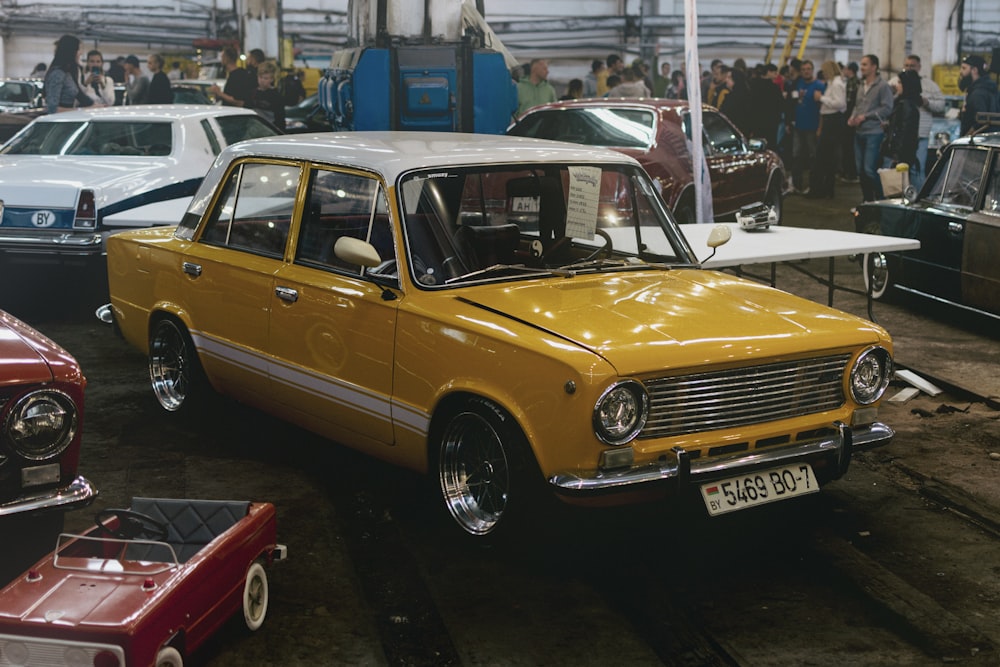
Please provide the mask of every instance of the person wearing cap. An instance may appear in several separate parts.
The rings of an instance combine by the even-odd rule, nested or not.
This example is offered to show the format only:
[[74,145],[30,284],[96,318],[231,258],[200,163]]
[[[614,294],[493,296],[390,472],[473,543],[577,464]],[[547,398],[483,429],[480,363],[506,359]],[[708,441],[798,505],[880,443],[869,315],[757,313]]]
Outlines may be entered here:
[[979,124],[976,119],[977,115],[982,112],[998,112],[998,89],[996,84],[986,73],[986,61],[981,57],[974,54],[963,59],[960,68],[960,77],[959,87],[966,92],[966,100],[960,115],[961,127],[961,135],[965,135],[977,128]]
[[129,105],[144,104],[148,95],[149,84],[149,80],[142,72],[138,58],[134,55],[130,55],[125,58],[124,65],[126,76],[126,92]]

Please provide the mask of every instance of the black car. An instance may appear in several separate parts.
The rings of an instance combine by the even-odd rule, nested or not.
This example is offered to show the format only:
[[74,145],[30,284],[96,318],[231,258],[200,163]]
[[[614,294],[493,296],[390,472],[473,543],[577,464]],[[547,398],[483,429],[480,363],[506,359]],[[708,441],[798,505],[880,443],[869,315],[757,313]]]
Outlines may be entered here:
[[[1000,318],[1000,131],[988,131],[977,135],[960,138],[947,146],[918,193],[912,186],[899,198],[861,204],[855,210],[856,231],[917,239],[922,243],[918,251],[876,256],[865,268],[866,281],[871,280],[873,298],[884,298],[894,288],[954,304],[963,308]],[[991,114],[987,130],[1000,129],[1000,114]]]
[[332,131],[332,127],[326,112],[320,105],[318,99],[318,93],[307,97],[297,105],[285,107],[286,127],[286,133],[325,132]]

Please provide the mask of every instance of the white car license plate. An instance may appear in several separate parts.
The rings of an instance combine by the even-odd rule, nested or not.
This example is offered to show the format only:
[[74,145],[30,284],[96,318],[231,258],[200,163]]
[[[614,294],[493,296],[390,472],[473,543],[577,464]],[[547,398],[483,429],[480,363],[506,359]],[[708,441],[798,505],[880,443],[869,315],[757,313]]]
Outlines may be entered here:
[[716,515],[817,492],[819,487],[811,467],[808,463],[799,463],[751,473],[700,485],[702,496],[710,515]]

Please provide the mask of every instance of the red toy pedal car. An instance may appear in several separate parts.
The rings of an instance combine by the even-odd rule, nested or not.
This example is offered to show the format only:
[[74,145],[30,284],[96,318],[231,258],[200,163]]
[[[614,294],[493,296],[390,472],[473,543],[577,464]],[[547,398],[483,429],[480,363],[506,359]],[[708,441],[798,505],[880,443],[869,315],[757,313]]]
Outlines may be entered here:
[[286,547],[276,544],[275,508],[271,504],[240,501],[134,498],[129,509],[105,509],[96,516],[96,525],[81,535],[60,534],[56,549],[0,592],[0,663],[14,665],[177,666],[241,607],[247,627],[256,631],[264,621],[268,605],[268,581],[265,567],[286,556]]

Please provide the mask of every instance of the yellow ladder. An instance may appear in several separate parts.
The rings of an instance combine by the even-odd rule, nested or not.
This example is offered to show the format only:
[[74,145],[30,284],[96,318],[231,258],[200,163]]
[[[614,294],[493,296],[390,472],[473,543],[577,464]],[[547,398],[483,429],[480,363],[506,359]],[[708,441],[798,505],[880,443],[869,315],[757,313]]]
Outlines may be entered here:
[[766,18],[769,22],[773,21],[775,29],[771,44],[766,54],[766,62],[771,63],[774,51],[779,38],[783,30],[787,30],[787,34],[779,64],[787,63],[799,31],[803,30],[802,37],[796,57],[802,59],[817,12],[820,0],[812,0],[812,4],[807,21],[803,17],[806,10],[807,0],[796,0],[796,7],[790,20],[786,19],[785,12],[788,0],[781,0],[780,10],[773,18]]

